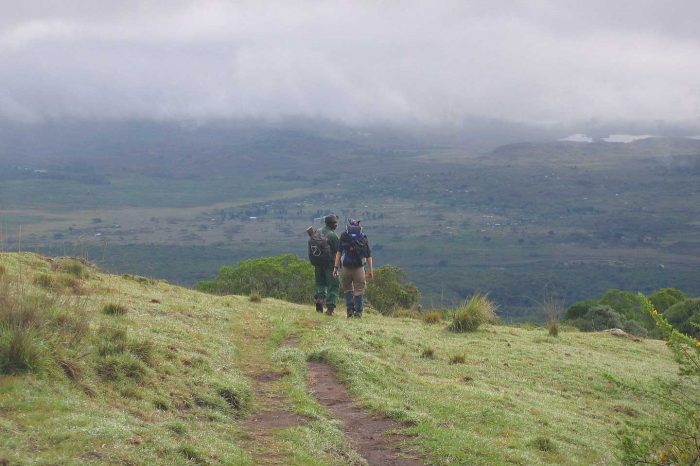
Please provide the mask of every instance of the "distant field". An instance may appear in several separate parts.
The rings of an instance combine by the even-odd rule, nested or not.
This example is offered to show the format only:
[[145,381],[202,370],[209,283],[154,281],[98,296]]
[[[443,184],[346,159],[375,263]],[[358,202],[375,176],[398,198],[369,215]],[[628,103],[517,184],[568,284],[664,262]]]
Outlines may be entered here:
[[289,252],[305,255],[305,227],[331,210],[345,217],[361,218],[373,245],[377,264],[399,264],[424,293],[424,302],[458,302],[476,290],[487,292],[501,305],[503,316],[520,319],[535,314],[544,294],[560,296],[566,303],[600,294],[611,287],[647,291],[664,286],[676,286],[691,295],[700,295],[700,172],[694,167],[696,155],[677,155],[686,151],[700,153],[700,148],[685,142],[667,146],[642,142],[628,145],[543,144],[507,146],[484,156],[452,149],[420,149],[407,153],[375,153],[333,148],[320,162],[314,153],[301,151],[292,157],[263,158],[259,168],[238,168],[221,158],[221,168],[191,162],[192,176],[177,178],[165,173],[178,165],[163,159],[163,176],[136,176],[138,159],[131,159],[128,173],[113,168],[97,185],[73,179],[0,179],[0,248],[16,250],[22,224],[22,248],[54,254],[84,254],[111,270],[144,273],[188,285],[215,274],[220,266],[248,257]]

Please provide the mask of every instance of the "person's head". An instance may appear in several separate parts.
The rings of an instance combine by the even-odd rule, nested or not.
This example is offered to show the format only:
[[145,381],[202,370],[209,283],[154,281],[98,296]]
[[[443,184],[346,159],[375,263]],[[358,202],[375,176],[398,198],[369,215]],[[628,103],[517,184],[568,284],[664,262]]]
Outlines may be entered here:
[[338,223],[338,218],[335,214],[331,214],[326,216],[324,220],[326,225],[327,226],[333,230],[337,229]]

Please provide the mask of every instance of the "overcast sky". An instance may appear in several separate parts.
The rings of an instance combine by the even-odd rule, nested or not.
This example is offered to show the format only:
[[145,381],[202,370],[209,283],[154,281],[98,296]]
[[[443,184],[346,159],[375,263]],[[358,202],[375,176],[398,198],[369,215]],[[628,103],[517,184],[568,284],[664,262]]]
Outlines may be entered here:
[[61,117],[188,119],[300,116],[330,118],[348,123],[397,122],[452,123],[473,116],[542,123],[625,119],[700,122],[700,2],[659,0],[387,1],[310,1],[63,0],[0,0],[0,117],[31,122]]

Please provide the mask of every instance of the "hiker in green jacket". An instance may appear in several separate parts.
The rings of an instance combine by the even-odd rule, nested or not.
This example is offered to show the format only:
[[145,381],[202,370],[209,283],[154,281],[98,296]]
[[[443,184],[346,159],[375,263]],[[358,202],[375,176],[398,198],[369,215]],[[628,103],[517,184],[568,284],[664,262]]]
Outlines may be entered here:
[[339,237],[335,232],[338,225],[338,216],[331,214],[324,218],[325,225],[320,232],[327,238],[330,251],[330,257],[327,263],[322,265],[314,265],[315,271],[315,283],[316,287],[315,304],[317,312],[323,312],[324,302],[326,306],[326,315],[333,315],[339,295],[339,279],[333,275],[333,258],[335,258],[338,248]]

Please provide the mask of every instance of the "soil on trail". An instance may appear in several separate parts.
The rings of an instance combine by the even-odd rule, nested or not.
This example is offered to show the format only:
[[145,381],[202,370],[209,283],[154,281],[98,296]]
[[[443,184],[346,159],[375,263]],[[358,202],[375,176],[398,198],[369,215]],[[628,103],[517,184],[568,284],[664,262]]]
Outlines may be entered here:
[[256,464],[275,465],[287,464],[286,455],[282,452],[266,449],[261,449],[260,446],[274,444],[273,436],[275,431],[296,426],[303,425],[307,419],[283,408],[283,397],[274,394],[267,385],[280,379],[281,375],[273,372],[258,373],[253,377],[254,381],[255,397],[258,404],[257,411],[244,421],[244,428],[250,436],[254,446],[253,453],[256,460]]
[[[305,424],[307,419],[290,411],[285,405],[287,400],[280,392],[280,388],[277,382],[282,378],[282,374],[271,370],[266,357],[259,357],[265,352],[261,350],[251,352],[246,355],[249,359],[242,366],[243,370],[252,379],[255,396],[255,413],[251,414],[243,423],[244,428],[251,439],[251,451],[257,464],[264,465],[283,465],[288,464],[288,458],[286,453],[275,448],[276,443],[274,437],[275,431]],[[260,337],[248,340],[258,342],[262,341]]]
[[403,428],[402,424],[389,419],[372,416],[362,409],[354,406],[354,401],[345,388],[339,381],[333,368],[324,362],[310,362],[308,366],[309,378],[309,384],[318,401],[344,423],[344,431],[352,446],[367,462],[371,466],[420,466],[425,464],[417,455],[401,445],[401,441],[411,437],[405,435],[389,433],[391,431]]

